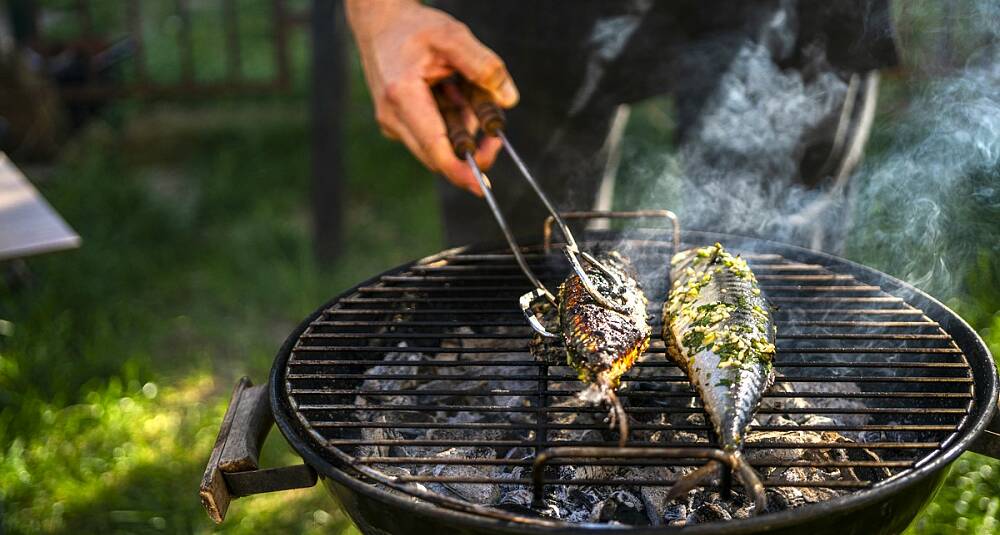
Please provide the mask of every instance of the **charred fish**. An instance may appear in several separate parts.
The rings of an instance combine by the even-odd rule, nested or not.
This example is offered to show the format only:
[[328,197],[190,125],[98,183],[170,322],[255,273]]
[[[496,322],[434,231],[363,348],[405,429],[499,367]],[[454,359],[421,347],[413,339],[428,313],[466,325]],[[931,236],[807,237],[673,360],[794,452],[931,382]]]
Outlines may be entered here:
[[[663,313],[663,335],[670,358],[685,372],[701,399],[720,447],[730,458],[726,469],[736,472],[759,512],[766,508],[766,498],[760,478],[742,455],[745,434],[764,393],[773,382],[776,329],[771,317],[769,305],[762,295],[756,278],[744,259],[733,255],[718,244],[677,253],[671,260],[672,285]],[[682,496],[723,467],[718,461],[710,461],[705,466],[684,477],[672,487],[668,497]]]
[[649,346],[651,330],[646,309],[648,301],[627,258],[616,251],[600,256],[600,261],[617,280],[613,280],[601,270],[592,266],[585,267],[586,272],[602,295],[614,302],[623,312],[602,307],[587,290],[578,275],[572,274],[560,285],[557,298],[558,307],[555,311],[550,305],[540,311],[550,330],[558,332],[563,343],[563,348],[554,347],[537,334],[531,344],[532,352],[537,356],[555,364],[565,363],[576,371],[580,380],[588,386],[580,394],[581,399],[594,403],[607,402],[611,407],[611,425],[617,422],[620,433],[620,444],[624,444],[629,434],[627,418],[616,392],[624,375]]

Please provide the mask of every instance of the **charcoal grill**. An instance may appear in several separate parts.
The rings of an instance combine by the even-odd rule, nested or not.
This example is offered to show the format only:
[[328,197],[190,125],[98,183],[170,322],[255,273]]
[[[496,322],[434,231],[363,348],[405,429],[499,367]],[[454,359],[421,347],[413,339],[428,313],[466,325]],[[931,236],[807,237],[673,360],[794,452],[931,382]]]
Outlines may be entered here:
[[[503,484],[543,493],[557,489],[670,485],[670,477],[561,477],[556,467],[569,464],[636,468],[698,466],[703,459],[657,456],[658,449],[700,448],[710,445],[704,422],[668,423],[670,417],[702,413],[687,382],[666,357],[659,337],[629,375],[620,395],[634,421],[626,455],[616,448],[617,436],[600,419],[603,407],[566,407],[580,387],[568,368],[536,362],[526,350],[531,333],[518,307],[517,296],[531,289],[509,253],[500,248],[471,246],[451,250],[396,268],[362,283],[323,305],[292,333],[278,353],[267,385],[253,387],[246,379],[238,385],[202,484],[202,500],[219,522],[233,497],[315,484],[317,474],[364,533],[567,533],[587,529],[610,529],[641,533],[673,532],[677,527],[592,523],[576,524],[542,516],[527,508],[484,503],[440,489]],[[841,495],[821,502],[754,517],[688,526],[683,531],[694,533],[827,533],[897,533],[906,527],[942,481],[948,464],[969,447],[996,455],[995,434],[987,428],[996,406],[998,376],[985,344],[961,318],[922,291],[875,270],[834,256],[762,240],[691,231],[681,236],[686,247],[720,241],[747,258],[776,310],[778,332],[777,381],[759,413],[845,417],[818,425],[760,424],[750,431],[835,433],[852,440],[800,442],[784,438],[747,443],[747,450],[805,451],[801,458],[754,463],[758,469],[819,466],[806,452],[839,448],[850,455],[827,465],[852,470],[856,477],[794,482],[767,476],[765,486],[836,489]],[[664,267],[673,245],[670,234],[657,231],[594,231],[586,234],[586,248],[623,247],[644,277],[652,317],[657,319],[665,292]],[[272,418],[305,465],[259,470],[257,452]],[[524,249],[529,262],[546,284],[556,285],[570,270],[562,256],[539,246]],[[435,448],[489,448],[494,457],[433,455]],[[566,413],[594,413],[593,424],[565,423]],[[490,381],[489,389],[469,391],[469,379]],[[682,430],[690,439],[661,439]],[[402,421],[383,417],[406,414]],[[532,472],[545,487],[533,484]]]

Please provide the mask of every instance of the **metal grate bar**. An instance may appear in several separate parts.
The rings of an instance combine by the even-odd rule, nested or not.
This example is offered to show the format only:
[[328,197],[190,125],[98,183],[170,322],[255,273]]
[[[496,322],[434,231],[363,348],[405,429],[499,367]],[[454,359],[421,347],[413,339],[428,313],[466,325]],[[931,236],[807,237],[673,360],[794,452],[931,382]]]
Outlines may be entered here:
[[[388,275],[380,278],[381,282],[394,283],[410,283],[414,282],[437,283],[449,283],[469,281],[511,281],[525,284],[526,280],[523,274],[518,275],[426,275],[422,276],[414,275]],[[817,282],[828,281],[852,281],[856,279],[848,275],[827,274],[797,275],[763,274],[756,276],[759,281],[773,280],[782,281]],[[560,277],[554,276],[547,280],[560,281]]]
[[[553,484],[577,486],[609,485],[624,486],[669,486],[676,483],[677,479],[650,479],[634,478],[608,479],[582,478],[578,479],[549,479],[543,480],[549,485]],[[531,486],[532,480],[525,478],[510,479],[506,478],[471,477],[425,476],[399,476],[398,481],[412,483],[424,483],[429,482],[475,484],[501,484]],[[835,480],[821,481],[805,481],[790,483],[786,481],[769,479],[763,481],[765,487],[831,488],[852,489],[860,489],[869,487],[872,483],[864,480],[854,481]]]
[[[341,300],[341,303],[350,304],[399,304],[403,303],[414,304],[474,303],[511,303],[512,297],[491,297],[487,296],[463,297],[440,297],[428,298],[406,296],[398,298],[348,298]],[[769,300],[774,304],[793,303],[903,303],[903,299],[896,297],[844,297],[826,296],[824,297],[770,297]]]
[[[451,317],[456,317],[482,315],[508,315],[518,317],[523,317],[521,311],[514,308],[486,307],[482,308],[452,308],[430,309],[395,308],[373,308],[355,309],[351,308],[329,309],[323,312],[327,315],[394,315],[398,314],[415,315],[443,315]],[[841,315],[852,317],[867,315],[899,315],[922,316],[922,311],[913,309],[861,309],[839,308],[826,308],[824,309],[798,309],[794,310],[794,315],[820,315],[824,316]],[[777,310],[774,315],[779,319],[790,314],[788,310]],[[364,304],[344,299],[339,303],[348,304]],[[387,302],[398,303],[398,300],[384,300]],[[658,314],[659,310],[651,310],[654,314]]]
[[[369,286],[358,288],[358,292],[365,294],[427,293],[445,293],[472,294],[480,292],[489,293],[493,295],[507,293],[515,297],[521,295],[532,288],[521,285],[501,285],[499,286],[443,286],[439,287],[429,286]],[[779,291],[810,292],[827,292],[832,291],[855,292],[876,292],[881,290],[878,286],[855,285],[770,285],[762,284],[761,289],[766,292]]]
[[[498,327],[516,329],[527,331],[522,319],[505,321],[497,320],[473,320],[451,319],[453,320],[423,321],[409,321],[402,325],[397,321],[379,321],[316,320],[312,324],[313,326],[328,327],[404,327],[408,328],[421,327]],[[783,327],[834,327],[857,328],[902,328],[906,327],[923,328],[933,328],[938,326],[937,322],[929,321],[817,321],[801,321],[789,320],[779,323]],[[651,326],[657,326],[661,324],[658,319],[652,317]],[[874,332],[871,336],[877,336],[881,333]]]
[[[972,377],[918,377],[896,376],[867,376],[845,375],[833,377],[828,376],[810,377],[776,377],[775,383],[839,383],[843,382],[860,383],[972,383]],[[418,380],[457,381],[482,380],[515,382],[530,379],[543,379],[543,376],[520,376],[480,374],[473,376],[439,376],[427,374],[379,374],[377,378],[385,380]],[[311,379],[331,380],[338,379],[359,379],[363,380],[376,378],[369,374],[297,373],[287,375],[288,380]],[[688,383],[687,377],[682,375],[655,377],[658,383]],[[574,375],[557,375],[547,377],[551,381],[577,382],[578,378]],[[455,394],[466,394],[461,391],[456,391]]]
[[[486,272],[493,273],[522,274],[520,270],[514,263],[508,265],[493,265],[489,266],[463,265],[419,266],[412,266],[411,271],[415,273],[481,273]],[[804,264],[790,264],[781,265],[751,265],[753,272],[762,274],[779,273],[794,271],[812,272],[825,270],[821,266]],[[540,276],[553,276],[552,266],[529,263],[529,267]],[[555,272],[556,276],[563,273]]]
[[[520,440],[467,440],[463,439],[449,440],[416,439],[378,440],[330,439],[325,441],[328,446],[403,446],[426,447],[508,447],[538,446],[545,448],[570,445],[584,447],[613,447],[618,445],[617,441],[571,441],[567,440],[557,441],[527,442]],[[790,442],[763,441],[759,442],[747,442],[743,448],[747,450],[791,449],[831,449],[907,450],[936,449],[942,444],[937,441],[911,442],[904,441],[840,442]],[[628,446],[638,448],[646,447],[683,448],[695,448],[704,447],[709,442],[645,442],[631,441]]]
[[[967,364],[960,362],[848,362],[826,361],[812,361],[808,362],[780,362],[775,365],[779,370],[785,368],[807,368],[812,367],[829,369],[834,368],[883,368],[887,369],[910,368],[954,368],[967,370]],[[535,360],[464,360],[456,361],[433,362],[436,368],[462,367],[539,367],[545,365]],[[289,362],[289,366],[348,366],[371,365],[380,362],[372,360],[343,359],[329,360],[305,359],[297,359]],[[677,368],[675,364],[669,361],[637,362],[633,368],[639,369],[646,368]],[[427,364],[425,361],[392,362],[392,365],[399,367],[421,366]]]
[[[379,390],[316,388],[303,388],[291,387],[288,391],[294,395],[358,395],[383,397],[388,396],[438,396],[461,395],[469,397],[529,397],[538,395],[538,391],[520,389],[498,390],[494,389],[471,392],[445,389],[391,389]],[[883,399],[933,397],[943,398],[972,399],[971,392],[930,392],[922,390],[918,392],[894,392],[888,391],[870,392],[772,392],[764,395],[764,399],[774,398]],[[648,397],[665,398],[689,398],[697,394],[693,391],[621,391],[618,396],[624,399]],[[545,391],[546,396],[576,396],[580,390],[556,390],[550,389]]]
[[[432,457],[368,457],[357,460],[362,464],[429,465],[510,466],[530,466],[534,463],[529,460],[503,459],[475,459]],[[755,463],[755,467],[810,467],[833,468],[907,468],[914,465],[911,461],[838,461],[818,462],[774,459]],[[588,459],[556,460],[550,461],[547,465],[626,466],[665,466],[664,460],[630,459],[608,459]],[[668,464],[678,466],[701,466],[705,462],[701,460],[673,460]]]
[[[318,428],[365,428],[398,429],[424,429],[475,430],[522,430],[533,431],[539,428],[537,424],[471,423],[456,424],[427,422],[400,423],[362,422],[315,420],[312,425]],[[860,425],[854,426],[820,425],[751,425],[748,430],[755,431],[826,431],[859,432],[885,431],[896,432],[955,432],[955,425]],[[695,431],[706,432],[710,429],[708,425],[659,425],[635,424],[630,427],[634,431]],[[594,426],[587,424],[558,424],[552,423],[545,426],[549,430],[583,430],[590,429]],[[545,435],[540,432],[539,436]]]
[[[527,353],[529,348],[469,347],[464,348],[448,347],[416,346],[321,346],[304,345],[296,348],[296,352],[310,352],[333,353],[353,352],[368,353],[390,353],[399,352],[435,354],[446,353],[484,354],[504,353],[509,354]],[[887,354],[962,354],[961,350],[956,348],[863,347],[832,347],[801,348],[779,347],[777,351],[785,355],[800,354]],[[653,354],[666,352],[664,347],[650,347],[646,353]]]
[[[597,407],[522,407],[502,405],[451,405],[447,404],[425,405],[408,404],[396,405],[368,405],[360,408],[356,405],[332,404],[303,404],[299,406],[299,411],[353,411],[358,410],[371,411],[432,412],[440,411],[453,412],[500,412],[523,413],[541,412],[548,413],[607,413],[605,409]],[[879,407],[849,408],[824,408],[818,407],[804,408],[786,407],[778,409],[763,407],[757,410],[757,414],[878,414],[905,415],[944,415],[948,414],[963,415],[968,411],[962,408],[924,408],[902,407],[891,408]],[[705,414],[701,407],[672,406],[670,407],[629,407],[628,412],[635,414],[655,413],[659,414],[669,411],[670,413]]]
[[[517,332],[497,333],[451,333],[441,332],[423,333],[401,332],[312,332],[303,334],[300,338],[305,339],[421,339],[445,339],[500,340],[524,340],[527,330],[521,329]],[[873,335],[857,333],[794,333],[792,334],[779,334],[776,339],[851,340],[951,340],[947,334],[908,334],[890,333]]]

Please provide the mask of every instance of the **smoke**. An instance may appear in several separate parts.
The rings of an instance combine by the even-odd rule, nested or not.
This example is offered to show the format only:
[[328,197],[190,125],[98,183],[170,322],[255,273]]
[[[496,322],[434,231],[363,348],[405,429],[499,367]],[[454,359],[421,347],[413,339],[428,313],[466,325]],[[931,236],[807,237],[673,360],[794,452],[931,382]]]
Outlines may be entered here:
[[[953,297],[962,282],[960,276],[983,254],[996,258],[1000,251],[1000,131],[1000,52],[994,44],[979,50],[960,71],[930,84],[910,105],[907,117],[892,129],[893,138],[884,153],[869,160],[856,178],[857,186],[852,253],[944,298]],[[1000,7],[994,6],[994,22],[1000,15]]]
[[[962,2],[960,18],[952,23],[965,46],[965,61],[952,61],[948,69],[931,66],[904,48],[906,79],[882,85],[909,97],[904,109],[881,112],[865,160],[846,186],[806,188],[798,178],[808,142],[835,129],[850,84],[828,67],[823,50],[811,50],[811,69],[781,69],[782,41],[763,34],[747,41],[723,74],[719,84],[659,175],[645,184],[647,202],[676,209],[684,227],[755,236],[840,252],[845,238],[849,256],[871,264],[946,299],[957,295],[969,267],[985,260],[995,272],[1000,254],[1000,44],[1000,4],[992,0]],[[795,31],[795,20],[779,9],[763,31],[786,35]],[[942,22],[926,16],[917,29],[936,38]],[[907,3],[904,10],[941,9],[922,3]],[[672,192],[678,180],[682,185],[679,197]],[[899,102],[895,93],[882,102]]]
[[682,209],[686,226],[767,237],[783,241],[794,241],[793,236],[800,232],[792,217],[820,197],[820,191],[811,191],[795,183],[803,150],[801,140],[825,124],[837,114],[848,85],[831,72],[820,73],[814,80],[805,81],[798,70],[781,71],[773,61],[771,51],[762,44],[747,43],[739,52],[723,77],[715,94],[680,148],[679,155],[685,179]]

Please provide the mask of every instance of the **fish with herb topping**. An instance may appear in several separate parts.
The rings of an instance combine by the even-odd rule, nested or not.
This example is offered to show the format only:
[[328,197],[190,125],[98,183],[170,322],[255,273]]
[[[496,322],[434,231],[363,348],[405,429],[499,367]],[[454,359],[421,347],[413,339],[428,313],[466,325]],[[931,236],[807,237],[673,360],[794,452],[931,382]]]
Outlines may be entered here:
[[586,266],[585,271],[599,292],[621,308],[622,312],[603,307],[589,293],[578,275],[572,274],[559,286],[557,311],[546,305],[548,310],[542,310],[543,321],[551,331],[560,333],[564,346],[560,348],[553,346],[537,334],[531,344],[532,354],[554,364],[566,364],[576,371],[580,380],[588,385],[580,394],[580,398],[593,403],[606,402],[611,406],[611,426],[618,425],[620,433],[620,444],[624,445],[629,433],[627,417],[616,393],[622,378],[649,346],[651,333],[646,307],[648,302],[629,260],[618,252],[611,252],[598,259],[618,279],[619,285],[596,267]]
[[728,468],[714,460],[683,478],[672,487],[668,499],[681,496],[722,469],[735,471],[755,505],[755,512],[766,509],[766,497],[759,476],[742,455],[745,434],[764,393],[773,382],[776,328],[771,317],[769,305],[762,295],[756,278],[744,259],[732,254],[717,242],[714,246],[691,249],[677,253],[671,260],[672,285],[663,313],[663,335],[670,358],[684,371],[699,394],[720,448],[728,455]]

